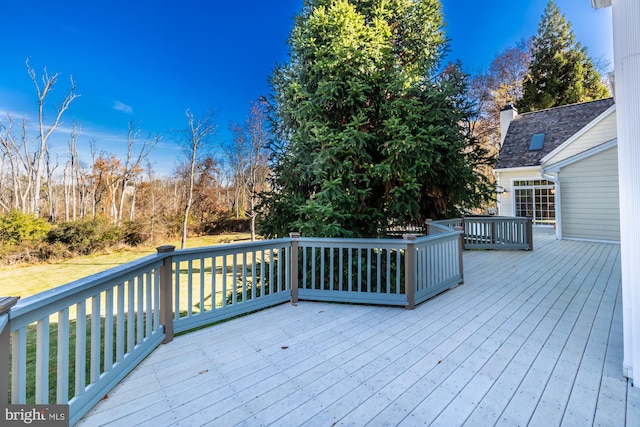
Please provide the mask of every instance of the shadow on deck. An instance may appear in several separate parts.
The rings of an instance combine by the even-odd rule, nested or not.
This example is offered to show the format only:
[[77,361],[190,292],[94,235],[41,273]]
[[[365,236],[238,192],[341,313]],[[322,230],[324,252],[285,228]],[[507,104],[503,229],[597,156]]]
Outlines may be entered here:
[[526,425],[640,425],[640,389],[631,388],[622,374],[622,329],[619,245],[555,240],[550,231],[536,231],[534,252],[467,251],[464,255],[465,283],[409,311],[398,308],[307,302],[285,304],[188,334],[158,348],[78,423],[84,426],[113,425],[159,426],[180,425],[409,425],[427,424],[451,426]]

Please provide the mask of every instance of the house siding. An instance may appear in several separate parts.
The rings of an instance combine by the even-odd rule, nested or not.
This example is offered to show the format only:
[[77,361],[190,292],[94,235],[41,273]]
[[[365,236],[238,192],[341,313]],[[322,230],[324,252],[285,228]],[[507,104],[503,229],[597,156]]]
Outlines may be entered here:
[[499,171],[499,175],[497,184],[507,190],[498,196],[498,215],[507,216],[515,216],[514,208],[515,209],[513,197],[514,196],[513,183],[516,180],[531,179],[542,179],[538,167],[532,168],[522,168],[521,170]]
[[608,116],[604,118],[594,126],[568,145],[555,155],[545,161],[545,164],[553,164],[585,151],[603,143],[615,139],[617,134],[616,123],[616,113],[614,109]]
[[613,147],[602,152],[562,168],[559,175],[561,188],[562,230],[562,238],[571,238],[591,240],[620,241],[619,199],[617,161],[617,147]]

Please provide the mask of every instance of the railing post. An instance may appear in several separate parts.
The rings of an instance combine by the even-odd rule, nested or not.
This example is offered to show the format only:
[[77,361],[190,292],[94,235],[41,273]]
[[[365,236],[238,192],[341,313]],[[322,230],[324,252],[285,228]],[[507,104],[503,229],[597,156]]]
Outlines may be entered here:
[[459,248],[458,255],[459,259],[459,263],[461,279],[460,285],[464,283],[463,257],[464,246],[465,242],[464,233],[464,227],[460,226],[461,227],[454,227],[454,230],[463,232],[459,235],[459,240],[458,244]]
[[[9,376],[10,372],[9,367],[10,362],[9,357],[10,335],[10,316],[9,311],[18,301],[19,297],[0,297],[0,404],[9,404]],[[14,355],[16,350],[14,348]]]
[[300,233],[296,232],[290,232],[290,238],[292,239],[291,244],[290,268],[291,288],[291,304],[296,304],[298,301],[298,288],[299,284],[298,275],[298,253]]
[[425,235],[430,235],[431,233],[431,228],[430,230],[431,224],[433,220],[429,218],[425,220]]
[[526,232],[529,245],[528,249],[529,251],[533,251],[533,235],[532,222],[532,218],[528,218],[527,221],[527,230]]
[[496,222],[493,220],[490,221],[491,227],[491,240],[490,244],[496,244],[498,243],[497,239],[496,228]]
[[[173,341],[173,319],[174,315],[173,311],[172,278],[173,263],[171,255],[166,255],[163,260],[163,263],[160,269],[160,324],[164,326],[165,337],[162,343],[167,343]],[[157,253],[162,254],[174,252],[176,246],[168,245],[157,247]]]
[[415,273],[416,269],[415,258],[415,245],[416,235],[410,234],[404,234],[402,239],[406,240],[405,259],[405,291],[407,299],[407,309],[412,310],[415,308],[415,302],[416,280]]

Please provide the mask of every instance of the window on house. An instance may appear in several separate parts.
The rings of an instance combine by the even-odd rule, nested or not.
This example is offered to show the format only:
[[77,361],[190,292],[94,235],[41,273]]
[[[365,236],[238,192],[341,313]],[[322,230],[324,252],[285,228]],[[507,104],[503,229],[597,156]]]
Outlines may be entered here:
[[555,186],[551,181],[543,180],[519,180],[514,182],[515,212],[516,216],[531,217],[534,225],[553,225],[555,222]]
[[544,142],[545,137],[545,133],[538,133],[532,135],[529,147],[529,151],[535,151],[542,150]]

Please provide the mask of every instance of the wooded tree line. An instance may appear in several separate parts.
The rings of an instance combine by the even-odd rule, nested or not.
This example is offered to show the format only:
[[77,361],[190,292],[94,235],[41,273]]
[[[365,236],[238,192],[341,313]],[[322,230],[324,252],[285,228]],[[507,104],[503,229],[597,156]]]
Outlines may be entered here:
[[[189,110],[186,114],[186,129],[169,135],[144,136],[141,127],[129,122],[125,141],[118,156],[103,149],[99,140],[88,140],[90,156],[81,157],[78,151],[83,129],[79,123],[73,122],[64,152],[52,151],[50,142],[53,132],[60,134],[63,116],[67,116],[74,100],[78,97],[73,79],[67,94],[61,101],[50,99],[53,88],[60,85],[60,74],[49,75],[46,68],[39,77],[27,60],[27,71],[36,88],[38,103],[37,123],[31,123],[26,116],[20,119],[8,114],[0,120],[0,214],[19,212],[48,219],[51,223],[99,218],[105,219],[117,226],[134,221],[149,239],[164,238],[182,231],[185,238],[188,230],[203,230],[214,227],[213,221],[229,217],[254,219],[258,193],[263,190],[267,172],[267,134],[264,103],[255,101],[251,106],[245,123],[231,125],[234,140],[223,144],[214,139],[216,127],[212,115],[196,118]],[[157,176],[149,157],[163,138],[169,138],[183,148],[184,153],[172,176]],[[52,116],[46,109],[47,102],[59,104]]]
[[9,116],[0,121],[0,212],[19,211],[49,218],[53,222],[102,217],[118,225],[139,220],[150,237],[182,232],[184,245],[188,229],[212,230],[217,220],[228,216],[249,218],[254,239],[259,219],[263,236],[283,236],[296,229],[307,235],[375,236],[389,227],[446,216],[489,206],[493,195],[491,168],[499,147],[499,112],[507,103],[527,111],[606,97],[608,92],[585,49],[576,41],[569,23],[552,0],[548,2],[535,36],[497,54],[486,72],[471,76],[464,74],[460,63],[442,64],[448,44],[439,0],[306,0],[289,39],[290,61],[277,67],[271,77],[272,95],[252,104],[245,123],[230,125],[234,140],[220,149],[224,156],[212,156],[216,125],[212,116],[196,117],[187,110],[184,131],[172,135],[183,147],[182,163],[171,177],[157,177],[148,159],[162,136],[143,137],[138,125],[129,124],[125,154],[119,157],[99,150],[100,141],[92,140],[90,162],[77,155],[81,127],[75,123],[68,139],[68,151],[62,159],[52,156],[47,143],[77,95],[74,81],[50,122],[43,113],[46,98],[60,76],[43,73],[40,80],[27,61],[27,70],[36,88],[39,109],[37,138],[29,136],[30,122]]

